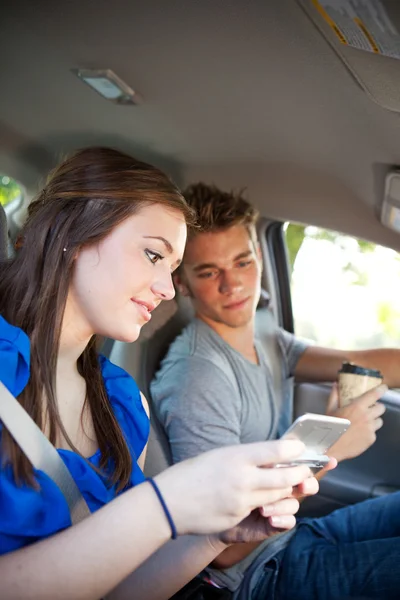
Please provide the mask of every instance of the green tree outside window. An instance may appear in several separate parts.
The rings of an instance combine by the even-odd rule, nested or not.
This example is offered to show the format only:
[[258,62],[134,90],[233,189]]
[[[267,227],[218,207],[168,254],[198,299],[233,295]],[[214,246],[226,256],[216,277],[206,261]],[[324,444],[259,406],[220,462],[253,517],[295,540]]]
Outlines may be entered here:
[[5,207],[6,206],[21,196],[22,191],[21,188],[16,181],[6,175],[0,175],[0,204]]
[[296,335],[309,339],[322,346],[344,349],[349,348],[362,349],[374,347],[399,347],[400,334],[400,254],[391,249],[337,232],[313,226],[286,222],[284,229],[289,266],[293,312]]

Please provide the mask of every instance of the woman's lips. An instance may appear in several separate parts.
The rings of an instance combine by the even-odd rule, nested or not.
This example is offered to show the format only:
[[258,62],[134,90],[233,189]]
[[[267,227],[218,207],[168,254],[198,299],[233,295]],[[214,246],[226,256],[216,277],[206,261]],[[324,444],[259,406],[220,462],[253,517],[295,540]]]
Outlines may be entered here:
[[229,305],[224,305],[223,309],[233,310],[242,308],[249,300],[251,298],[249,297],[246,298],[233,303],[227,304]]
[[131,301],[135,304],[143,318],[147,323],[151,318],[151,314],[150,311],[153,308],[148,305],[136,300],[132,298]]

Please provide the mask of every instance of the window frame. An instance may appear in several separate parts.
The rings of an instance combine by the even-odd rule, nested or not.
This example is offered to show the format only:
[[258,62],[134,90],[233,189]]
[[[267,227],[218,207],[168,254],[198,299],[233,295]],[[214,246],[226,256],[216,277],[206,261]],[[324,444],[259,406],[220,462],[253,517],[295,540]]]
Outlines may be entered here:
[[263,260],[262,287],[268,290],[271,297],[271,308],[274,313],[278,323],[288,332],[294,333],[294,321],[291,296],[289,263],[288,258],[284,232],[284,222],[275,220],[261,219],[258,228],[258,234]]
[[[273,284],[276,289],[276,294],[279,298],[280,325],[293,334],[308,337],[295,329],[295,321],[292,298],[291,285],[292,270],[286,240],[285,225],[295,224],[305,227],[315,227],[323,231],[334,233],[352,240],[369,242],[379,247],[386,248],[395,252],[400,258],[400,252],[395,248],[390,247],[365,238],[361,238],[356,235],[350,233],[338,231],[321,225],[315,225],[310,223],[306,224],[293,221],[285,220],[284,222],[280,221],[269,221],[269,227],[265,230],[266,242],[264,246],[267,250],[270,256],[270,263],[274,265],[273,276]],[[397,347],[397,343],[393,343],[390,341],[382,345],[372,343],[371,347],[378,348]],[[316,345],[326,345],[325,341],[311,338]],[[363,350],[365,346],[355,347],[353,348]]]

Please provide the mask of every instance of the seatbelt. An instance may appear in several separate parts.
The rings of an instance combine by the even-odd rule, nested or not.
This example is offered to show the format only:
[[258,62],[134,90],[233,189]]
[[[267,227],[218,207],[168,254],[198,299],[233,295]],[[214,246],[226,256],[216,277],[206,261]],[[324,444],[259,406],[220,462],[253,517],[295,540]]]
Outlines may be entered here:
[[269,308],[262,308],[256,312],[256,337],[261,342],[263,350],[267,358],[271,372],[275,393],[281,396],[283,391],[282,388],[282,362],[284,355],[278,339],[279,326],[273,313]]
[[66,499],[69,508],[72,524],[76,524],[91,514],[88,506],[68,469],[55,448],[8,389],[0,381],[0,419],[3,423],[35,469],[42,471],[51,478],[58,487]]
[[294,377],[287,378],[284,374],[285,368],[286,354],[279,333],[280,329],[275,317],[270,309],[263,309],[256,311],[256,336],[261,343],[263,351],[267,359],[269,370],[270,368],[275,393],[277,397],[282,399],[283,405],[283,411],[279,419],[278,430],[279,435],[282,435],[293,421],[293,401]]
[[101,354],[102,354],[108,358],[110,357],[113,346],[115,342],[115,340],[111,338],[106,338],[104,342],[101,347]]

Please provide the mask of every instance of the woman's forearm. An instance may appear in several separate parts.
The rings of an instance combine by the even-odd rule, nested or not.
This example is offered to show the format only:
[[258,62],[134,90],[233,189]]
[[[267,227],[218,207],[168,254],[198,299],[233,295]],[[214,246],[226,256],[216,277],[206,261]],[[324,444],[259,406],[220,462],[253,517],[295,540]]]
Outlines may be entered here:
[[147,600],[167,600],[190,580],[206,567],[218,554],[228,547],[212,536],[204,536],[186,535],[167,543],[145,562],[108,596],[106,600]]
[[[49,599],[97,600],[113,590],[168,541],[171,535],[170,525],[155,492],[150,483],[143,483],[128,491],[80,523],[52,537],[15,552],[0,557],[0,580],[2,596],[10,600]],[[192,533],[204,534],[224,530],[226,542],[238,541],[238,527],[242,532],[239,537],[247,542],[260,532],[252,517],[254,509],[260,506],[281,505],[288,501],[287,497],[293,487],[304,481],[310,474],[309,469],[303,466],[274,469],[264,467],[277,462],[288,462],[304,451],[304,445],[292,440],[234,446],[218,449],[171,467],[155,478],[179,534]],[[215,558],[226,547],[215,537],[200,536],[172,542],[132,576],[129,597],[150,600],[166,599],[189,579]],[[282,515],[293,515],[293,507],[286,507]],[[265,537],[264,521],[260,533]],[[233,464],[236,468],[226,469]],[[170,571],[179,575],[169,575]]]
[[128,491],[103,508],[80,523],[52,537],[22,549],[0,557],[0,576],[1,596],[10,600],[30,599],[53,600],[97,600],[114,588],[154,552],[170,538],[171,532],[167,521],[157,498],[149,484],[142,484]]

